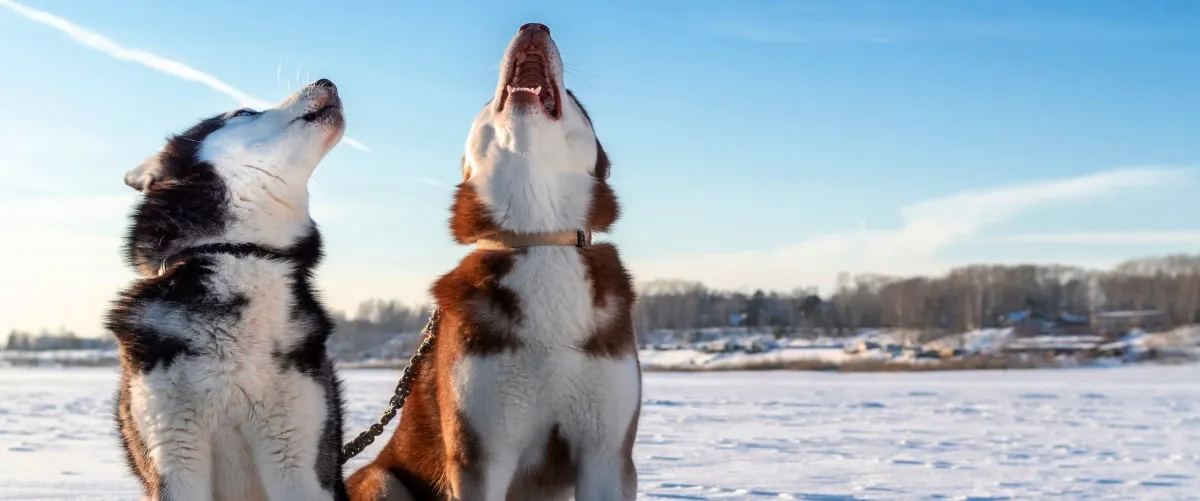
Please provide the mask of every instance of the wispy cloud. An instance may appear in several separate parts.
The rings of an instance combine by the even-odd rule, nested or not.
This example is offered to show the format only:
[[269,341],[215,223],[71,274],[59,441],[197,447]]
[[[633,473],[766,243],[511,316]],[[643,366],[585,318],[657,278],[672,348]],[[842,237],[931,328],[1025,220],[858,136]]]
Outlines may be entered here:
[[[0,6],[28,19],[60,31],[79,44],[102,53],[116,59],[136,63],[151,69],[186,80],[196,82],[236,100],[240,105],[257,108],[266,108],[274,105],[269,102],[252,96],[223,81],[212,75],[189,66],[180,62],[171,60],[143,50],[127,48],[100,34],[58,16],[9,0],[0,0]],[[372,152],[370,147],[346,135],[342,141],[347,145],[365,152]]]
[[954,264],[943,260],[940,255],[947,248],[974,238],[987,227],[1008,220],[1021,213],[1057,204],[1106,197],[1122,191],[1175,184],[1191,179],[1188,170],[1147,167],[1107,170],[1084,176],[1008,186],[994,189],[969,191],[912,204],[899,209],[903,225],[895,229],[854,229],[843,232],[822,234],[791,244],[768,250],[683,256],[632,263],[635,273],[641,279],[689,277],[717,287],[736,289],[758,287],[786,290],[801,285],[816,285],[829,292],[839,272],[874,272],[888,274],[930,274],[943,272]]
[[1200,244],[1200,231],[1179,230],[1177,231],[1141,231],[1119,232],[1082,232],[1060,233],[1038,233],[1007,235],[998,236],[988,240],[996,242],[1026,244]]

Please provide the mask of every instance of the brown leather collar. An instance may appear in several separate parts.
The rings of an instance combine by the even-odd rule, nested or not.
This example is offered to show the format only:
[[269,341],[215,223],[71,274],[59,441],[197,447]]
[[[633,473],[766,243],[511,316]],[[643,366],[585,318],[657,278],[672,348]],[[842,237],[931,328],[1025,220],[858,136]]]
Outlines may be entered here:
[[517,233],[509,231],[503,231],[487,235],[475,241],[476,249],[493,250],[507,250],[537,246],[572,246],[581,248],[590,246],[592,237],[590,231],[572,231],[537,233]]

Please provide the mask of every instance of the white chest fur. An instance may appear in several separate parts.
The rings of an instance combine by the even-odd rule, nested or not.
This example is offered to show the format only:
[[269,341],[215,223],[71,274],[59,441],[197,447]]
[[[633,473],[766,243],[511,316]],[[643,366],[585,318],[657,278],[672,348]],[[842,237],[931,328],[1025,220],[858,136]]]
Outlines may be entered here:
[[482,440],[490,459],[517,471],[538,467],[548,434],[556,426],[578,462],[586,455],[607,456],[618,454],[640,400],[640,383],[636,358],[591,357],[580,348],[609,314],[594,307],[592,288],[578,250],[570,247],[534,247],[517,257],[512,270],[500,283],[517,295],[522,315],[516,330],[520,349],[482,356],[467,356],[455,364],[451,379],[458,406]]

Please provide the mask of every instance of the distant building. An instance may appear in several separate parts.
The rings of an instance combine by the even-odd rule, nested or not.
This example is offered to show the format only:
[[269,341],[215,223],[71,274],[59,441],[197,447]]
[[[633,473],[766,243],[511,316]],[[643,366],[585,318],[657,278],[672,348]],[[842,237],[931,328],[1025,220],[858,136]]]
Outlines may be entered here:
[[1001,326],[1006,327],[1011,327],[1015,336],[1019,338],[1023,338],[1037,336],[1047,334],[1052,324],[1052,323],[1036,316],[1031,307],[1026,309],[1014,311],[1001,315],[1000,322]]
[[1076,315],[1065,312],[1060,312],[1054,322],[1053,334],[1058,335],[1086,335],[1093,332],[1090,318],[1086,315]]
[[1134,329],[1138,329],[1149,332],[1159,332],[1165,330],[1168,325],[1166,314],[1159,310],[1131,310],[1125,311],[1096,312],[1092,316],[1092,326],[1096,334],[1110,338],[1115,338],[1123,335]]
[[999,322],[1001,326],[1013,328],[1014,335],[1019,338],[1050,335],[1055,336],[1076,336],[1092,334],[1093,330],[1091,319],[1085,315],[1075,315],[1065,312],[1060,312],[1051,318],[1042,318],[1033,308],[1028,308],[1011,312],[1000,316]]

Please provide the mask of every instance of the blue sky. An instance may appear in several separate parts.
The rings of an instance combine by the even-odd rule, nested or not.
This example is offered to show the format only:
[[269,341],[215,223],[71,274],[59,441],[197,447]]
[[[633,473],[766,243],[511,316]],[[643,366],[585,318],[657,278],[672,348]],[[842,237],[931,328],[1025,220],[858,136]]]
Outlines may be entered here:
[[239,106],[237,95],[274,103],[300,84],[323,76],[337,82],[348,107],[349,136],[366,147],[338,146],[312,179],[313,214],[327,236],[327,260],[317,275],[330,305],[345,310],[372,296],[423,302],[429,281],[451,268],[467,249],[451,244],[446,227],[447,209],[469,123],[492,92],[504,46],[523,22],[549,24],[568,64],[566,82],[587,105],[614,165],[612,180],[626,213],[612,235],[639,279],[684,278],[727,289],[831,287],[838,272],[937,273],[963,262],[1057,262],[1106,267],[1127,257],[1193,251],[1199,246],[1200,78],[1200,4],[1182,1],[918,1],[395,2],[332,7],[329,2],[180,3],[117,0],[90,2],[0,0],[0,274],[0,328],[70,328],[96,335],[107,300],[132,277],[118,254],[127,211],[138,195],[121,183],[123,173],[196,119]]

